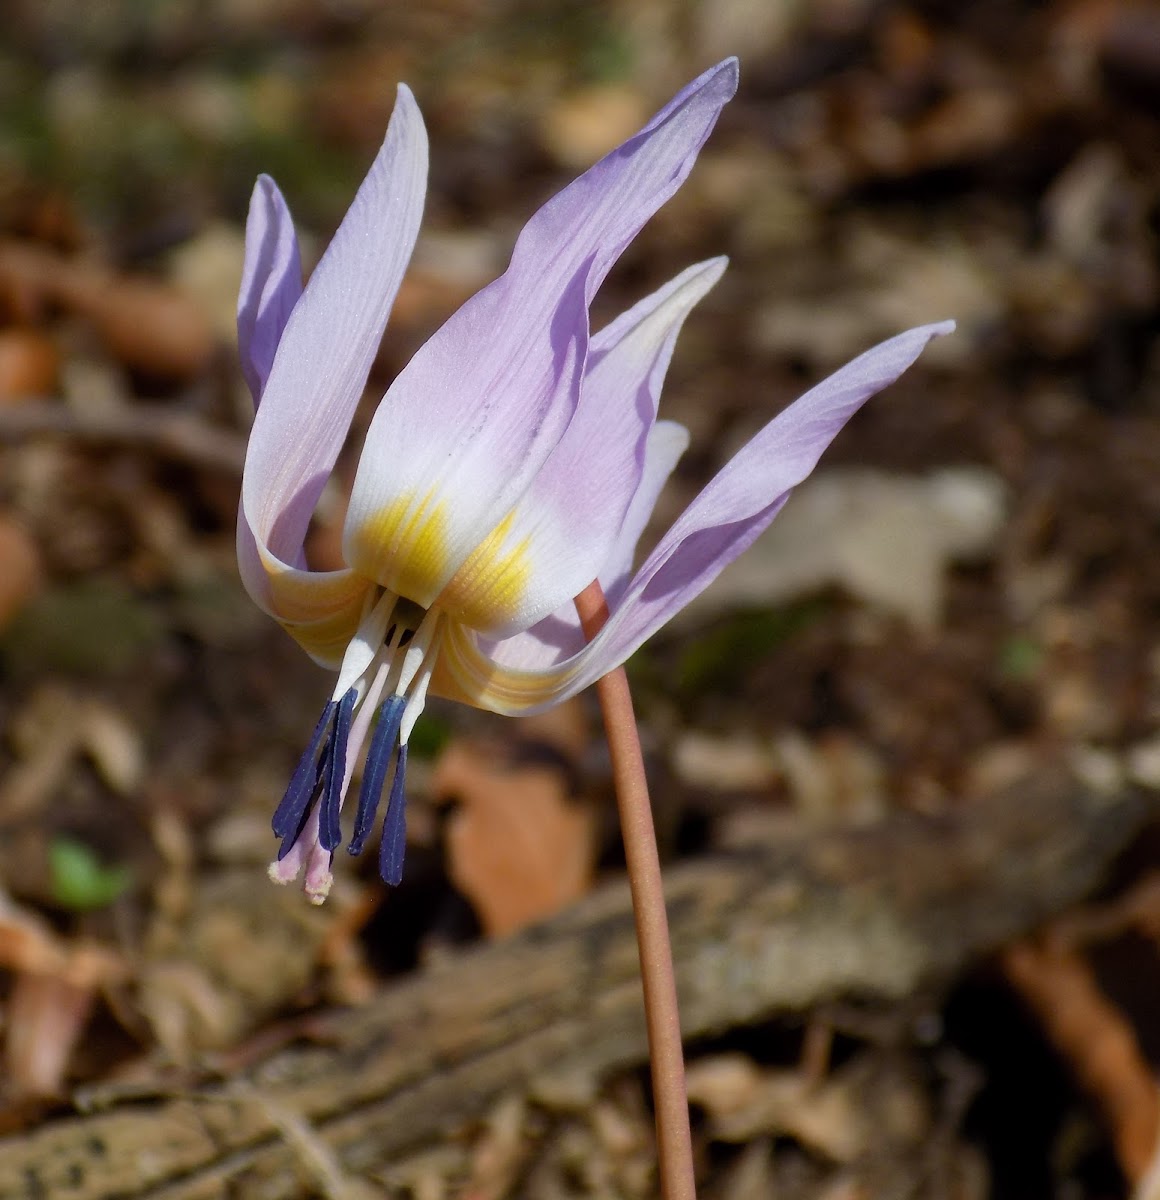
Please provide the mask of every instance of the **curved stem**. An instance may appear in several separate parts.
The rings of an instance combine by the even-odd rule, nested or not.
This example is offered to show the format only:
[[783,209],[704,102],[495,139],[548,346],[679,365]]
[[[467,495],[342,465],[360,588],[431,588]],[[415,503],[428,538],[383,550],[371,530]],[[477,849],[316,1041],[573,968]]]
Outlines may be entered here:
[[[617,668],[596,683],[609,747],[633,905],[640,959],[656,1121],[661,1194],[664,1200],[694,1200],[695,1190],[691,1137],[675,977],[658,852],[637,725],[624,668]],[[591,639],[608,618],[608,608],[600,584],[594,581],[574,601],[587,638]]]

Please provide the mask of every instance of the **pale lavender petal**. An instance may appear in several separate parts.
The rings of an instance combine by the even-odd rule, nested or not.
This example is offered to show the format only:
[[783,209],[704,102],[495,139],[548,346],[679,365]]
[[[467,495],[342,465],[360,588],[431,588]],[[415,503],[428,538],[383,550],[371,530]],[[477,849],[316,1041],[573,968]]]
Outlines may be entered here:
[[[630,507],[635,506],[636,533],[627,552],[628,564],[664,480],[655,483],[646,511],[640,514],[637,497],[664,382],[680,329],[691,310],[719,280],[729,260],[718,258],[694,265],[627,311],[593,338],[577,413],[517,507],[517,512],[567,531],[553,546],[557,554],[542,553],[535,565],[544,573],[537,596],[540,616],[569,601],[595,577],[605,578],[611,560],[626,558],[624,547],[618,545]],[[535,526],[517,519],[511,537],[535,537]],[[667,466],[670,472],[684,446]]]
[[867,351],[806,393],[759,432],[708,484],[662,538],[631,581],[605,627],[591,645],[590,660],[579,674],[583,688],[617,665],[698,594],[769,525],[796,486],[811,473],[825,449],[866,400],[896,380],[915,360],[931,339],[953,331],[953,321],[914,328]]
[[830,442],[864,402],[907,370],[931,338],[949,333],[955,326],[949,321],[912,329],[866,352],[805,394],[758,433],[710,482],[663,537],[630,582],[603,629],[590,644],[567,660],[547,664],[544,653],[524,638],[517,646],[484,644],[459,631],[445,642],[448,672],[447,693],[483,707],[510,714],[539,711],[578,692],[624,661],[637,647],[699,593],[768,526],[797,484],[807,477]]
[[624,593],[631,575],[637,546],[647,526],[664,485],[687,448],[690,440],[688,429],[674,421],[658,421],[649,432],[643,470],[635,492],[611,551],[605,560],[599,576],[609,607],[615,607]]
[[302,291],[302,271],[298,243],[289,209],[275,182],[269,176],[260,175],[253,190],[246,227],[244,265],[237,312],[238,343],[242,368],[256,407],[259,402],[285,325]]
[[[294,307],[282,333],[251,432],[243,478],[242,510],[256,547],[245,533],[238,534],[243,566],[254,567],[254,549],[258,547],[263,570],[297,566],[309,520],[348,431],[418,232],[426,183],[427,141],[421,117],[409,89],[400,85],[397,103],[382,147],[335,236]],[[251,570],[243,577],[255,601],[278,615],[276,598]]]
[[663,381],[679,331],[689,312],[721,276],[726,260],[718,259],[692,267],[626,314],[585,373],[579,407],[569,427],[525,493],[505,517],[501,528],[471,555],[439,595],[439,606],[455,619],[491,636],[509,636],[525,629],[568,602],[598,574],[609,556],[642,473],[648,432],[654,422]]
[[[681,185],[736,83],[736,61],[732,59],[701,76],[638,133],[541,208],[524,227],[506,273],[472,298],[422,347],[388,391],[371,425],[353,490],[345,539],[346,560],[372,578],[422,604],[432,604],[467,559],[510,512],[565,431],[578,404],[588,341],[587,308],[608,269],[650,216]],[[421,574],[414,563],[438,542],[440,555],[427,554]]]
[[[662,488],[689,442],[688,431],[676,422],[659,420],[649,432],[643,473],[611,552],[598,576],[610,608],[615,606],[628,584],[637,544],[646,527]],[[528,629],[508,638],[481,641],[481,646],[496,663],[531,671],[548,669],[564,661],[582,649],[586,642],[573,601],[570,597],[560,608]]]

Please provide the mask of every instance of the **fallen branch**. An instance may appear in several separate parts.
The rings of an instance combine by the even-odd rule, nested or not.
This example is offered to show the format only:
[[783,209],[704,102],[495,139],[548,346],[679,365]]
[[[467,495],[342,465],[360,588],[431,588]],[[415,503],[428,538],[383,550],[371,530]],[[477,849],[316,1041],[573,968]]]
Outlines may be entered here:
[[246,443],[244,435],[214,427],[201,418],[155,405],[129,404],[115,409],[90,412],[78,411],[58,402],[25,402],[0,408],[0,443],[20,442],[36,438],[54,437],[76,443],[141,449],[170,458],[240,476],[245,457]]
[[[346,1176],[367,1175],[483,1114],[501,1095],[558,1077],[595,1076],[644,1061],[646,1045],[628,888],[618,884],[601,889],[562,917],[509,940],[486,945],[389,988],[364,1009],[327,1015],[315,1022],[316,1042],[270,1052],[233,1082],[204,1082],[179,1094],[112,1098],[109,1110],[57,1120],[29,1134],[0,1141],[0,1198],[187,1200],[226,1193],[236,1197],[297,1198],[317,1186],[271,1112],[302,1119]],[[670,871],[666,885],[685,1035],[704,1036],[848,995],[889,1003],[952,976],[973,959],[1028,931],[1090,892],[1113,857],[1160,808],[1157,798],[1129,792],[1102,797],[1069,782],[1043,781],[1033,789],[938,818],[897,817],[867,830],[838,832],[691,862]]]

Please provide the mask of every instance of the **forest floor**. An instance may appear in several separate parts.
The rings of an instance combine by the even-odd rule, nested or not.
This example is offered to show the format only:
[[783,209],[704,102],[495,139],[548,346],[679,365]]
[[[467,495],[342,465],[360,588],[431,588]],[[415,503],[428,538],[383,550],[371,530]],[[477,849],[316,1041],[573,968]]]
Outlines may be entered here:
[[[1147,797],[1123,843],[1092,851],[1092,878],[1057,903],[1032,903],[1002,947],[977,942],[892,1000],[857,978],[824,1004],[778,1005],[690,1046],[698,1163],[705,1197],[1117,1197],[1146,1192],[1160,1110],[1152,1075],[1160,1055],[1160,842],[1147,817],[1160,773],[1160,9],[1123,0],[823,3],[441,0],[406,15],[371,0],[15,6],[0,53],[0,761],[0,1135],[9,1147],[71,1118],[79,1088],[138,1087],[238,1055],[317,1013],[367,1007],[434,970],[454,989],[458,956],[549,918],[622,874],[605,748],[590,696],[523,723],[433,702],[416,730],[406,880],[388,892],[366,860],[343,859],[325,907],[266,882],[271,816],[331,685],[240,588],[233,534],[250,407],[232,333],[246,204],[256,174],[274,174],[294,209],[309,260],[326,243],[383,134],[398,80],[414,88],[431,134],[431,180],[423,231],[346,452],[317,512],[307,552],[316,567],[338,566],[345,499],[374,402],[413,352],[455,307],[501,270],[519,227],[541,201],[639,127],[681,84],[725,54],[740,54],[743,80],[685,187],[639,236],[596,299],[594,328],[696,260],[727,253],[730,270],[686,324],[660,411],[690,427],[693,441],[656,513],[658,533],[742,443],[807,386],[883,337],[947,316],[959,327],[853,421],[763,540],[628,664],[647,746],[663,854],[674,869],[746,848],[942,820],[947,864],[958,863],[996,797],[1064,777],[1095,795]],[[655,1184],[644,1059],[603,1073],[584,1100],[558,1104],[528,1086],[366,1172],[339,1154],[301,1175],[303,1196],[649,1196]],[[43,1185],[30,1173],[13,1196],[130,1194]],[[239,1174],[228,1195],[274,1195]],[[980,914],[999,899],[983,880],[973,898]]]

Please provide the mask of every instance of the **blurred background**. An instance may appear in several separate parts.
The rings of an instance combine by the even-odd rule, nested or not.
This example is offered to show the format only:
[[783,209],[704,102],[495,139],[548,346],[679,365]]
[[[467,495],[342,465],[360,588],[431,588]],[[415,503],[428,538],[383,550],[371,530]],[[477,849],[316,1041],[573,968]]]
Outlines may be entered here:
[[[525,724],[433,704],[416,731],[406,882],[388,896],[367,861],[341,860],[334,896],[322,910],[265,881],[270,817],[331,685],[240,590],[232,540],[250,404],[237,364],[233,320],[248,195],[258,172],[274,174],[293,208],[308,261],[325,245],[381,139],[399,80],[413,87],[431,133],[431,180],[423,230],[346,454],[318,512],[308,552],[316,566],[337,566],[345,495],[372,405],[410,355],[458,304],[502,270],[520,225],[546,197],[635,130],[686,81],[728,53],[742,57],[742,84],[687,183],[630,248],[596,301],[596,327],[692,262],[725,252],[732,266],[685,326],[661,406],[694,440],[656,514],[662,529],[736,449],[798,393],[872,343],[917,323],[953,316],[959,327],[854,420],[766,537],[630,663],[668,861],[949,813],[947,863],[991,797],[1058,773],[1099,794],[1160,790],[1160,258],[1160,6],[1123,0],[914,0],[434,0],[416,7],[364,0],[7,0],[0,43],[0,1044],[0,1132],[18,1141],[61,1115],[69,1088],[191,1065],[243,1044],[292,1014],[373,1000],[397,978],[549,917],[622,871],[603,742],[589,698]],[[695,1047],[692,1063],[699,1163],[706,1196],[1120,1197],[1141,1182],[1160,1114],[1151,1077],[1160,1045],[1155,837],[1142,826],[1082,911],[1061,912],[1025,955],[968,956],[901,1003],[776,1014]],[[380,1176],[381,1196],[651,1195],[651,1134],[643,1075],[608,1076],[579,1108],[506,1108]],[[813,1086],[778,1104],[812,1052]],[[1070,1041],[1052,1009],[1078,1012]]]

